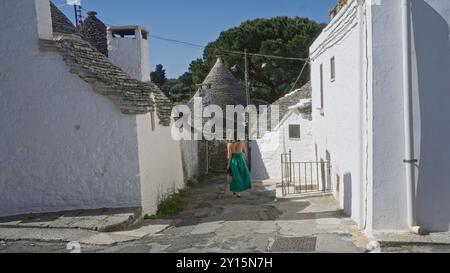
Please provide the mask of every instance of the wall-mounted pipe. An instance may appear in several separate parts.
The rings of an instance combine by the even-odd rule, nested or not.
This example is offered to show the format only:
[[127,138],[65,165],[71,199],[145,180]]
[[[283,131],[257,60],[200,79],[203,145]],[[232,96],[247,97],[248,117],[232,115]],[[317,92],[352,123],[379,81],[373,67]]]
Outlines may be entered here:
[[402,16],[402,42],[403,64],[403,86],[404,108],[404,123],[405,145],[405,161],[404,159],[406,176],[407,202],[407,215],[408,225],[411,232],[422,235],[424,231],[421,227],[417,225],[415,211],[415,178],[414,166],[417,161],[414,154],[414,142],[413,123],[412,100],[411,77],[411,8],[409,0],[402,0],[401,4]]

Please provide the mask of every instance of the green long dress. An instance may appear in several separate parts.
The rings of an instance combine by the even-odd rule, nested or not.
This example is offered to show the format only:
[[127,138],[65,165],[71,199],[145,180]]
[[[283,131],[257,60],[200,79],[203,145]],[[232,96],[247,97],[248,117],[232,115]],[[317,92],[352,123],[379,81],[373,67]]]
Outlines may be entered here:
[[232,176],[232,182],[230,186],[230,191],[233,192],[239,193],[252,188],[252,179],[245,160],[243,153],[233,153],[230,163],[230,167]]

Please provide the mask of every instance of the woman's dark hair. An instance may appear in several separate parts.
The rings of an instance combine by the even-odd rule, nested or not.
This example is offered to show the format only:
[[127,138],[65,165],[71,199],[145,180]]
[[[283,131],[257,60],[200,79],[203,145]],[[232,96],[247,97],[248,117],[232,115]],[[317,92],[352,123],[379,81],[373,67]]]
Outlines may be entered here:
[[[232,134],[229,135],[228,139],[227,139],[229,143],[236,142],[241,142],[242,140],[238,138],[238,131],[236,130],[234,130]],[[245,139],[243,140],[246,140],[246,136]]]

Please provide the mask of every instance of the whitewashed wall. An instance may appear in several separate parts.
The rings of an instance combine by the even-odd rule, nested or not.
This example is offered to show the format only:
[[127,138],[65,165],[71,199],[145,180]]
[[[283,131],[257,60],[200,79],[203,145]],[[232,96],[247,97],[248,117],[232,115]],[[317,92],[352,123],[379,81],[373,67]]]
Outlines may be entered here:
[[139,158],[142,198],[142,205],[143,213],[151,215],[156,213],[159,202],[171,194],[184,187],[184,179],[182,166],[180,142],[174,141],[171,136],[171,127],[167,127],[159,125],[157,115],[155,115],[155,130],[152,131],[151,114],[137,115],[137,125],[139,149]]
[[373,100],[372,118],[373,122],[373,161],[372,166],[373,170],[372,181],[373,198],[370,219],[373,230],[401,230],[407,229],[406,212],[406,195],[405,166],[403,162],[404,156],[403,90],[402,79],[402,45],[401,34],[402,30],[400,1],[384,1],[383,5],[371,7],[372,43],[373,88],[372,92]]
[[[359,20],[357,0],[353,2],[334,19],[313,44],[310,49],[313,108],[313,127],[314,141],[317,146],[317,161],[326,160],[326,152],[330,152],[331,158],[333,188],[342,208],[356,221],[363,226],[363,190],[362,169],[361,165],[364,161],[362,152],[363,132],[361,125],[364,116],[362,107],[363,103],[363,91],[361,81],[361,73],[362,63],[361,52],[362,26]],[[323,63],[324,104],[323,115],[320,110],[320,67]],[[335,56],[336,74],[336,79],[331,81],[330,60]]]
[[266,132],[263,138],[250,142],[251,152],[251,172],[252,178],[256,180],[277,179],[281,179],[281,163],[280,165],[281,155],[280,134],[277,130],[273,132]]
[[141,81],[150,81],[149,44],[148,40],[143,39],[141,32],[142,28],[138,27],[135,30],[135,38],[129,38],[113,37],[110,29],[108,29],[108,56],[112,63],[120,67],[134,78]]
[[198,177],[201,173],[199,161],[200,160],[199,155],[199,147],[198,147],[201,142],[197,141],[191,141],[181,140],[180,142],[181,148],[183,168],[184,172],[185,180],[194,179],[192,178]]
[[[0,131],[2,141],[0,143],[0,216],[28,213],[34,213],[78,209],[84,209],[124,207],[139,207],[141,191],[138,174],[139,170],[139,159],[135,116],[123,115],[110,100],[93,92],[89,85],[71,73],[59,54],[47,52],[42,54],[38,47],[38,38],[35,1],[23,0],[1,0],[0,5],[0,17],[3,21],[0,25]],[[37,3],[47,5],[38,7],[49,15],[48,0],[38,0]],[[44,37],[49,37],[50,29],[44,27],[39,33]],[[39,20],[50,20],[49,16]]]
[[414,71],[415,92],[420,100],[420,106],[416,110],[421,116],[416,118],[415,124],[416,134],[416,141],[420,147],[416,149],[420,161],[417,178],[417,209],[418,223],[424,226],[426,230],[437,231],[450,231],[450,153],[447,149],[450,137],[450,92],[450,2],[435,0],[419,1],[415,0],[412,7],[413,16],[414,42],[415,53],[414,57],[418,71]]
[[[292,161],[297,162],[306,162],[315,161],[314,146],[312,135],[312,123],[308,118],[295,111],[291,111],[281,122],[278,128],[271,132],[267,132],[263,138],[251,142],[252,161],[252,178],[259,180],[272,179],[277,180],[281,180],[281,154],[289,153],[290,149],[292,152]],[[289,139],[289,125],[300,125],[301,135],[301,140],[293,140]]]
[[[154,116],[154,127],[152,130],[152,121],[151,114],[141,115],[136,116],[139,148],[139,158],[141,185],[142,205],[143,213],[151,215],[157,212],[158,204],[164,199],[184,186],[184,180],[181,149],[180,142],[174,141],[171,135],[171,127],[166,127],[159,125],[159,120],[155,111]],[[148,40],[143,39],[141,33],[142,27],[136,27],[135,32],[135,39],[117,37],[113,38],[111,29],[108,30],[108,44],[109,58],[111,62],[120,67],[134,78],[143,81],[150,81],[149,60],[149,51]]]
[[[419,225],[430,231],[449,231],[450,223],[450,155],[447,148],[450,137],[450,93],[448,92],[450,84],[450,26],[450,2],[437,0],[412,0],[413,54],[412,58],[413,66],[412,72],[415,150],[419,163],[416,169],[417,191],[416,202],[416,212]],[[406,187],[404,165],[403,103],[401,54],[400,17],[400,1],[384,1],[383,6],[372,6],[373,42],[373,64],[374,70],[373,101],[374,160],[373,189],[373,230],[406,229],[406,206],[405,197]]]
[[[109,99],[93,92],[89,85],[70,72],[61,55],[51,52],[40,52],[38,44],[39,36],[45,38],[51,37],[51,24],[44,21],[38,33],[36,21],[43,20],[50,20],[48,0],[37,0],[38,10],[31,0],[7,0],[0,3],[0,18],[11,19],[0,26],[0,87],[1,97],[0,120],[2,142],[0,144],[0,216],[81,209],[128,207],[142,207],[144,213],[152,214],[156,212],[158,203],[161,199],[184,185],[179,142],[172,141],[170,127],[161,127],[155,113],[155,127],[152,131],[151,115],[124,115]],[[16,18],[23,17],[23,24],[17,24]],[[43,16],[36,17],[36,10],[42,11]]]
[[[320,108],[319,64],[324,63],[324,84],[325,106],[323,117],[317,109],[313,117],[313,131],[321,158],[327,149],[331,154],[333,178],[338,174],[343,185],[338,195],[345,210],[368,231],[407,230],[405,165],[404,161],[404,137],[401,32],[401,1],[366,1],[360,12],[366,12],[367,25],[362,24],[365,20],[361,13],[351,16],[352,7],[357,6],[354,0],[348,9],[339,14],[311,47],[313,99],[314,108]],[[450,5],[449,1],[429,0],[412,0],[412,75],[415,151],[419,162],[416,168],[416,192],[415,205],[418,223],[428,231],[448,231],[450,224],[450,168],[450,154],[445,148],[450,137],[450,118],[448,85],[450,87]],[[336,81],[330,82],[329,59],[336,55]],[[320,52],[320,46],[340,37],[338,41]],[[341,36],[335,31],[339,25],[347,33]],[[343,24],[351,19],[353,23]],[[363,210],[367,211],[366,218]],[[353,29],[347,28],[354,25]]]

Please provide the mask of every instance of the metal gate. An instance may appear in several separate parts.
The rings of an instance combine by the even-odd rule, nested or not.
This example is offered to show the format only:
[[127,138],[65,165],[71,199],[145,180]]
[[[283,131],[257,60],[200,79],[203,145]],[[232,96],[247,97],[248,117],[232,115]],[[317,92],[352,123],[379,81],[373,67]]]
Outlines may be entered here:
[[292,151],[289,151],[289,153],[281,155],[281,175],[282,179],[281,183],[283,196],[291,194],[316,193],[332,191],[331,180],[331,165],[329,161],[322,160],[319,162],[292,162]]

